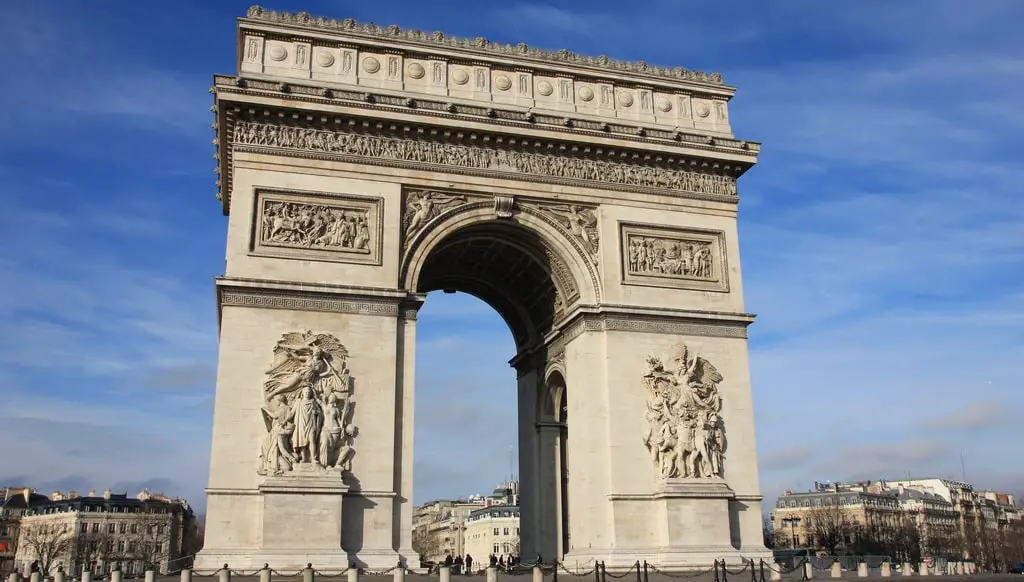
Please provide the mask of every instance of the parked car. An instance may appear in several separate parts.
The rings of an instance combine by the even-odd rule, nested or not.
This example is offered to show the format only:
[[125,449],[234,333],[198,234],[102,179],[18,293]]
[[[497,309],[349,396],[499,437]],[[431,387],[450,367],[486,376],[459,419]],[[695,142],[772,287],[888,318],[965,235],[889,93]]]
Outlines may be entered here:
[[1018,563],[1009,568],[1007,572],[1014,574],[1024,574],[1024,563]]

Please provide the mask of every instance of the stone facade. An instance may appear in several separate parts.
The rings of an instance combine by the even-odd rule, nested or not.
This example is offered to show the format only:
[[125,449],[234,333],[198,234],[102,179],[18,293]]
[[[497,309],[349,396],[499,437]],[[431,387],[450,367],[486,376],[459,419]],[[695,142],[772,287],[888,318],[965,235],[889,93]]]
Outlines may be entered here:
[[755,163],[759,144],[733,138],[727,110],[733,90],[716,75],[515,47],[253,8],[239,23],[238,75],[214,77],[219,193],[228,222],[226,273],[216,282],[221,334],[205,542],[196,569],[273,567],[285,571],[311,562],[319,568],[415,566],[419,558],[412,549],[412,472],[416,312],[430,290],[473,293],[501,313],[515,337],[519,403],[522,559],[538,555],[626,568],[640,558],[664,568],[705,567],[717,558],[737,561],[769,555],[764,548],[746,334],[753,317],[744,311],[736,222],[738,177]]

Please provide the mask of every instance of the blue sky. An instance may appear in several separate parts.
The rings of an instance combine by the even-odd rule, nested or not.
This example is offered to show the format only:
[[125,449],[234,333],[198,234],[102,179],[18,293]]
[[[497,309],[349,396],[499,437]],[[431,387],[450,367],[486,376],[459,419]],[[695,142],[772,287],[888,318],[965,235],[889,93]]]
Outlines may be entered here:
[[[270,8],[335,16],[697,69],[720,71],[739,89],[730,114],[738,137],[764,142],[760,164],[741,179],[740,227],[747,307],[760,317],[751,330],[752,371],[763,488],[768,496],[818,480],[927,474],[960,477],[962,453],[968,479],[980,485],[1024,493],[1018,446],[1024,439],[1019,392],[1024,374],[1024,115],[1019,103],[1024,84],[1023,2],[970,2],[936,0],[840,3],[808,1],[705,3],[651,0],[638,9],[624,2],[448,2],[282,0]],[[235,21],[247,2],[35,1],[0,2],[0,66],[7,76],[0,107],[0,299],[0,484],[130,490],[145,486],[204,503],[217,342],[212,278],[222,272],[226,223],[215,196],[209,86],[213,74],[235,72]],[[416,500],[487,491],[508,472],[508,447],[515,442],[513,343],[498,314],[470,296],[430,296],[418,324]]]

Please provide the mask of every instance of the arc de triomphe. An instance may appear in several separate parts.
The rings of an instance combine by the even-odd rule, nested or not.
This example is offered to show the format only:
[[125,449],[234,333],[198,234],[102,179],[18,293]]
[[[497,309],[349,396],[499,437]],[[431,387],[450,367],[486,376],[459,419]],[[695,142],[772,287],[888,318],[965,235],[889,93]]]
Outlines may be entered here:
[[627,566],[640,559],[661,567],[704,567],[717,558],[765,557],[746,334],[753,317],[744,311],[736,221],[738,177],[755,163],[760,144],[732,137],[727,105],[734,92],[718,75],[399,29],[253,8],[238,23],[238,75],[214,77],[219,196],[228,219],[226,274],[217,280],[220,342],[205,542],[196,569],[315,566],[319,568],[419,566],[412,545],[414,371],[417,311],[431,290],[460,291],[482,298],[504,318],[515,339],[522,508],[522,558]]

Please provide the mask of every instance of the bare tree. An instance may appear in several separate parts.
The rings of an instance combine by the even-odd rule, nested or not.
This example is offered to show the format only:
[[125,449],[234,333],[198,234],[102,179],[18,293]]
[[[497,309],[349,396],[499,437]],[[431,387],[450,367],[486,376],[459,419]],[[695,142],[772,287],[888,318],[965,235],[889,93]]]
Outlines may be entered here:
[[75,538],[74,545],[76,560],[79,568],[85,566],[91,568],[92,565],[100,562],[106,562],[111,557],[113,546],[113,536],[105,531],[96,531],[81,533]]
[[442,553],[442,550],[439,538],[430,532],[429,524],[418,526],[413,530],[412,537],[412,548],[420,555],[422,560],[428,561],[437,557]]
[[160,570],[163,562],[167,559],[169,554],[171,537],[170,533],[171,521],[169,514],[154,513],[142,516],[131,523],[130,531],[127,535],[124,556],[125,560],[139,563],[143,570]]
[[840,503],[838,495],[825,499],[821,499],[821,505],[811,508],[808,518],[809,522],[807,530],[813,537],[817,545],[832,555],[836,554],[839,547],[843,545],[846,540],[850,538],[852,531],[852,523]]
[[74,536],[66,524],[44,523],[36,523],[21,525],[20,544],[31,558],[38,563],[39,571],[45,575],[50,574],[53,567],[61,561],[69,558],[74,545]]

